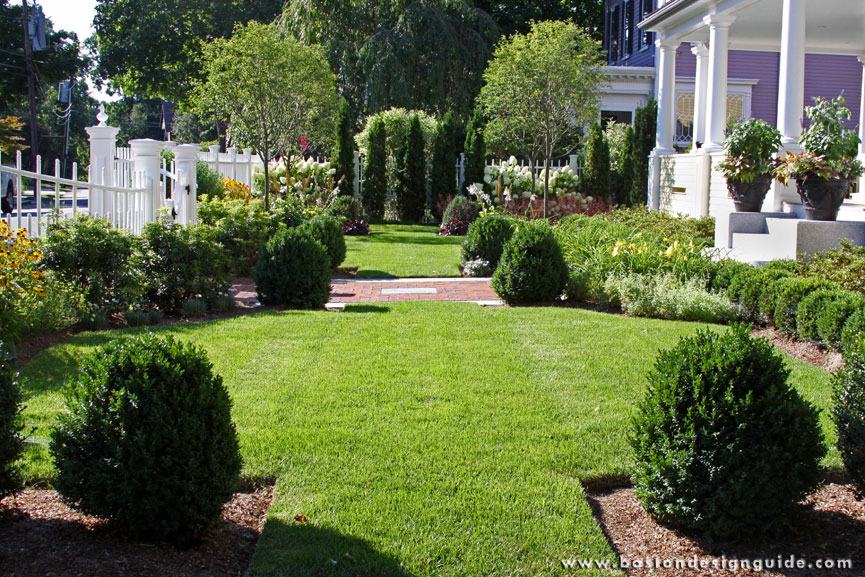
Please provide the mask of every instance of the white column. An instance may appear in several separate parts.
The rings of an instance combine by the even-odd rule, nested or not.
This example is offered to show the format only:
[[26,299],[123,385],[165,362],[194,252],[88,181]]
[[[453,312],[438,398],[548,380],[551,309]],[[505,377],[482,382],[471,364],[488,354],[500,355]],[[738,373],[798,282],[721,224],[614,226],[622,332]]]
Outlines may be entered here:
[[172,203],[177,214],[176,219],[180,225],[189,225],[197,222],[197,177],[196,166],[200,149],[198,145],[185,144],[175,148],[175,168],[178,180],[172,195]]
[[710,87],[707,94],[705,140],[704,149],[708,152],[719,152],[723,147],[727,117],[728,67],[729,43],[729,29],[735,17],[724,15],[711,15],[704,18],[704,22],[709,26],[710,36],[708,66],[708,80]]
[[135,172],[143,175],[145,184],[149,189],[144,195],[143,214],[140,223],[145,224],[156,221],[157,212],[163,205],[160,195],[160,184],[161,152],[165,146],[163,142],[150,139],[136,139],[129,142],[132,152]]
[[[109,186],[115,186],[114,162],[116,153],[116,138],[121,128],[107,126],[108,117],[104,109],[104,105],[100,105],[100,111],[97,117],[99,125],[85,128],[89,136],[90,144],[90,156],[89,181],[94,184]],[[101,216],[110,212],[113,208],[111,195],[107,195],[102,191],[95,191],[91,189],[89,193],[88,209],[91,216]]]
[[703,144],[707,141],[705,137],[706,131],[706,109],[708,85],[708,62],[709,52],[707,46],[701,43],[692,44],[691,52],[696,56],[696,70],[694,104],[693,139],[695,144],[693,148],[693,152],[697,152],[696,142]]
[[805,56],[806,0],[784,0],[782,16],[782,34],[779,75],[778,116],[777,123],[782,135],[782,145],[786,150],[799,151],[798,141],[801,136],[804,108]]
[[659,52],[660,56],[658,69],[658,113],[656,143],[656,153],[674,153],[674,146],[676,115],[676,92],[675,83],[676,51],[679,41],[658,41]]

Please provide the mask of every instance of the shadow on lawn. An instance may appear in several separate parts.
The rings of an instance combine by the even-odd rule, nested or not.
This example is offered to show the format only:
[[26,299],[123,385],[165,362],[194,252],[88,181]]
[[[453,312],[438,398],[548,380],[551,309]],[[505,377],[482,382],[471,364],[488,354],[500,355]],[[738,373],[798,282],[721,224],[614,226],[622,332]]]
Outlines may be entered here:
[[257,547],[250,574],[256,577],[267,577],[279,575],[291,575],[295,577],[412,577],[410,573],[401,565],[399,559],[375,550],[370,544],[359,538],[345,535],[333,530],[295,522],[288,522],[271,515],[267,521]]
[[350,305],[345,308],[344,312],[349,313],[374,313],[378,314],[387,313],[391,312],[391,309],[385,306],[373,305]]
[[433,233],[423,236],[402,236],[398,234],[388,233],[372,233],[366,237],[358,237],[362,243],[375,244],[408,244],[427,245],[448,246],[458,244],[462,242],[463,237],[449,237],[439,236]]

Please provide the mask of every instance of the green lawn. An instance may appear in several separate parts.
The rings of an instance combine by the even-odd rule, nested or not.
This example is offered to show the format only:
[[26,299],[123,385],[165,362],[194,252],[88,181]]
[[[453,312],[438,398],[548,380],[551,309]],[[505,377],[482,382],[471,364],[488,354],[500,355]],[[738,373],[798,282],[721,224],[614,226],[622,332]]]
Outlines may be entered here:
[[[487,309],[457,302],[349,306],[345,312],[270,312],[196,325],[181,325],[159,329],[203,345],[231,392],[247,476],[278,478],[276,497],[253,561],[252,575],[467,576],[603,575],[562,569],[561,558],[616,559],[585,500],[580,480],[621,476],[629,473],[628,422],[658,348],[671,346],[700,325],[608,315],[568,308]],[[62,384],[83,354],[119,333],[82,334],[43,353],[22,370],[30,382],[26,413],[40,440],[61,407]],[[795,386],[823,410],[830,405],[829,374],[790,359]],[[31,474],[51,478],[44,450],[35,445],[28,464]],[[828,415],[824,410],[822,423],[834,446]],[[828,466],[840,465],[836,450],[825,459]],[[310,519],[303,525],[293,520],[299,513]]]
[[459,269],[461,237],[442,237],[437,235],[438,227],[432,226],[388,225],[371,225],[371,235],[364,237],[346,237],[347,255],[342,268],[358,268],[358,277],[367,278],[408,277],[414,278],[435,277],[460,277]]

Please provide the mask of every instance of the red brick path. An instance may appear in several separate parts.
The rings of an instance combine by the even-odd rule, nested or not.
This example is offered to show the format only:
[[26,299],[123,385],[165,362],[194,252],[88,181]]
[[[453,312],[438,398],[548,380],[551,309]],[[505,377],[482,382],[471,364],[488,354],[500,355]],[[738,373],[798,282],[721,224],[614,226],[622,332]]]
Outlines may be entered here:
[[[500,300],[491,287],[490,279],[384,279],[380,280],[362,279],[333,279],[329,304],[338,304],[372,302],[425,301],[478,302],[491,305],[500,304]],[[247,308],[257,306],[255,287],[246,279],[239,280],[232,288],[236,289],[235,298],[240,306]]]

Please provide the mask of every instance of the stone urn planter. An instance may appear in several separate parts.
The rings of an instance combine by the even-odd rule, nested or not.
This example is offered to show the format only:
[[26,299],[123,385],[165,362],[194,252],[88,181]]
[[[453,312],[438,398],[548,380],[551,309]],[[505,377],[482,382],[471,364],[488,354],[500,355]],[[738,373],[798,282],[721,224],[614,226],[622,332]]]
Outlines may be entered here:
[[772,178],[768,175],[761,175],[756,177],[750,182],[745,182],[732,179],[727,179],[727,187],[730,195],[734,202],[736,212],[760,212],[764,201],[772,183]]
[[812,174],[801,177],[796,177],[797,191],[802,201],[807,220],[818,221],[836,221],[839,210],[850,190],[850,181],[846,179],[835,178],[830,180]]

